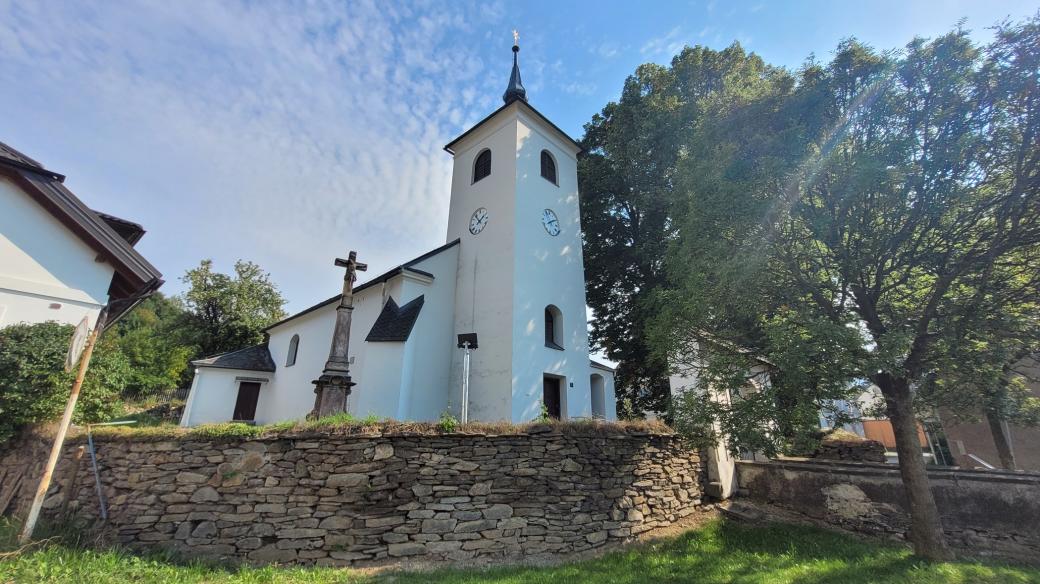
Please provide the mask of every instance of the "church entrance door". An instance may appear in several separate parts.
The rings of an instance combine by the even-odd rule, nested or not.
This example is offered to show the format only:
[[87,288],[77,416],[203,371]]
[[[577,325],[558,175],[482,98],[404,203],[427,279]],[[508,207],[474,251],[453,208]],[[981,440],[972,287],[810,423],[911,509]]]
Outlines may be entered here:
[[549,417],[559,420],[561,417],[561,401],[560,386],[561,382],[560,378],[555,377],[545,376],[543,379],[543,403],[548,413]]
[[233,414],[233,421],[254,421],[257,404],[259,395],[260,383],[256,382],[241,382],[239,388]]

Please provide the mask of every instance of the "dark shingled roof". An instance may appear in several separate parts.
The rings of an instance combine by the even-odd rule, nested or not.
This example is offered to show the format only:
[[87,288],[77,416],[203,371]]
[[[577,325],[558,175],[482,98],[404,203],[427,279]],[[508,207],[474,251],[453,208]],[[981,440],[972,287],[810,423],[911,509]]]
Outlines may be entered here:
[[606,365],[590,359],[590,366],[594,368],[599,369],[613,373],[615,369]]
[[271,356],[267,344],[262,344],[198,360],[192,361],[192,365],[199,367],[207,367],[272,372],[276,371],[276,366]]
[[399,308],[391,296],[387,301],[365,340],[371,342],[398,342],[407,340],[424,303],[424,296],[421,295]]

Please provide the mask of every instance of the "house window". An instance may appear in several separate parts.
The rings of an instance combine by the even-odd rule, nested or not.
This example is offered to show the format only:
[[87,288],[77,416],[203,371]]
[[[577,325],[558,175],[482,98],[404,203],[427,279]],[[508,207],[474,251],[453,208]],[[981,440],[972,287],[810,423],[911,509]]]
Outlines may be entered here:
[[299,335],[293,335],[290,341],[285,364],[286,368],[292,366],[296,363],[299,341]]
[[474,164],[473,179],[474,183],[490,175],[491,173],[491,150],[485,149],[477,156]]
[[551,348],[561,350],[563,349],[562,342],[562,315],[559,309],[553,305],[550,305],[545,308],[544,314],[545,324],[545,346]]
[[556,164],[551,154],[546,150],[542,150],[540,159],[541,171],[541,176],[552,183],[558,185]]

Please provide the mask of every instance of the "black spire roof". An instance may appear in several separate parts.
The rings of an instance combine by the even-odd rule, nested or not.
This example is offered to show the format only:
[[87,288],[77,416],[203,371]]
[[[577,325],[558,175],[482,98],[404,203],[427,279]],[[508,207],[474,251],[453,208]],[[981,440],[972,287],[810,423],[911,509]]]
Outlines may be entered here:
[[512,48],[513,54],[513,65],[508,86],[503,96],[504,103],[508,104],[516,100],[527,102],[526,91],[522,84],[520,72],[518,65],[518,58],[519,46],[515,42]]

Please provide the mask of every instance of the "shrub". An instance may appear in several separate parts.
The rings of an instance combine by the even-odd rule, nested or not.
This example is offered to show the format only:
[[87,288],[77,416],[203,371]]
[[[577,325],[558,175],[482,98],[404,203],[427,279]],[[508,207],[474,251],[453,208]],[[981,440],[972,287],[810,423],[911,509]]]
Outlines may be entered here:
[[[55,322],[32,324],[17,324],[0,329],[0,443],[4,442],[26,425],[54,420],[61,415],[75,377],[75,371],[68,373],[64,371],[64,363],[73,327]],[[130,367],[128,361],[115,344],[103,336],[96,347],[80,396],[74,417],[78,423],[105,421],[122,411],[118,396],[130,377]]]

